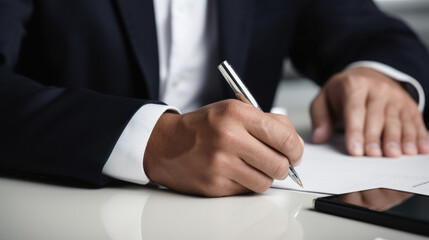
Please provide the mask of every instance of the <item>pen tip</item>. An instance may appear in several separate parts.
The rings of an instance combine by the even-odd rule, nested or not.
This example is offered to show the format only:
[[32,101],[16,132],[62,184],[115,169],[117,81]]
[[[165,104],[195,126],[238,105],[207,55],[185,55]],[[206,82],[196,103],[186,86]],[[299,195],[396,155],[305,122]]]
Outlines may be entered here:
[[301,181],[298,182],[298,183],[301,188],[305,188],[304,187]]

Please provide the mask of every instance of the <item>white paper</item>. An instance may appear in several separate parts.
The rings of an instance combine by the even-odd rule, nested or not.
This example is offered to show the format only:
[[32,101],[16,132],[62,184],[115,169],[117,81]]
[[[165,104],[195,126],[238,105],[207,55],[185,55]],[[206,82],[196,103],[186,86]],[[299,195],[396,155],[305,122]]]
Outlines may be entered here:
[[327,144],[317,145],[306,143],[302,163],[295,168],[305,188],[301,188],[289,178],[282,181],[275,180],[271,187],[330,194],[339,194],[349,192],[381,187],[388,188],[426,195],[429,195],[429,155],[405,156],[398,158],[353,157],[346,154],[344,147],[343,138],[337,136],[334,140]]

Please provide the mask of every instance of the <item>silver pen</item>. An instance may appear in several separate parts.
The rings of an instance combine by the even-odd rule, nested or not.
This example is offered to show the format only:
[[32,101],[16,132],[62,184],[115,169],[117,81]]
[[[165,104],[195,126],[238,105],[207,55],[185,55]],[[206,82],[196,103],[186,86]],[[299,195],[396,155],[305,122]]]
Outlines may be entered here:
[[[218,68],[228,83],[235,93],[237,98],[242,101],[250,104],[254,106],[262,111],[261,107],[258,104],[247,88],[233,69],[226,60],[222,62],[222,63],[218,65]],[[303,188],[302,183],[297,173],[294,168],[290,164],[288,174],[297,184]]]

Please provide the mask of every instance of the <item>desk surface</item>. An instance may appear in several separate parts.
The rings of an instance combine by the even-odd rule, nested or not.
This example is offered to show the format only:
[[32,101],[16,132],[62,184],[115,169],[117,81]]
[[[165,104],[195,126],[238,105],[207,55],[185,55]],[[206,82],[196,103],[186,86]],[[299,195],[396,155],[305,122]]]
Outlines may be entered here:
[[275,189],[271,189],[264,193],[212,199],[178,194],[165,189],[157,189],[125,183],[100,189],[89,189],[58,185],[41,182],[32,182],[20,179],[0,177],[0,239],[14,240],[31,239],[92,239],[128,239],[246,239],[390,239],[428,239],[421,236],[316,212],[312,208],[312,200],[319,195]]

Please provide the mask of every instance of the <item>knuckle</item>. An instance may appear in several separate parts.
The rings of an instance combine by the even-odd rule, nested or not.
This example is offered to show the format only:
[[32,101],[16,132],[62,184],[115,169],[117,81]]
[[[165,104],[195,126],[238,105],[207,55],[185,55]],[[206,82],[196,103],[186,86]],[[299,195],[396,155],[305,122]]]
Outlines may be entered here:
[[255,187],[254,191],[258,193],[261,193],[267,191],[271,186],[273,181],[274,180],[270,178],[266,178],[260,181],[258,181],[258,185]]
[[352,88],[353,89],[359,88],[367,84],[367,77],[360,75],[348,75],[346,78],[345,83],[347,86]]
[[287,149],[285,150],[287,151],[295,147],[299,141],[298,139],[298,135],[294,133],[296,132],[294,131],[286,131],[283,136],[280,143],[283,149]]
[[374,84],[374,90],[378,92],[378,95],[383,95],[392,91],[391,85],[388,83],[384,81],[375,81]]
[[361,126],[351,125],[348,129],[349,133],[354,134],[362,134],[363,132],[363,128]]
[[415,142],[416,138],[415,134],[409,133],[404,133],[402,137],[402,142]]
[[274,169],[274,170],[273,174],[274,178],[279,179],[285,179],[287,175],[289,169],[289,165],[288,161],[284,160],[283,161],[279,161],[276,165]]
[[415,127],[416,126],[417,126],[421,124],[421,117],[420,113],[416,112],[415,112],[411,114],[411,120]]
[[420,120],[422,116],[420,111],[419,110],[417,105],[415,104],[410,104],[407,108],[409,113],[408,113],[411,118],[415,121],[419,121]]
[[222,185],[219,180],[214,179],[210,181],[209,181],[206,186],[203,190],[203,195],[209,197],[219,197],[223,195],[221,189],[224,189],[220,186]]
[[202,190],[202,194],[205,196],[212,197],[216,197],[223,196],[224,194],[224,189],[227,189],[226,182],[220,175],[211,175],[206,177],[204,186]]
[[229,99],[231,100],[226,100],[224,103],[224,114],[228,116],[235,117],[240,116],[241,109],[240,105],[241,105],[239,101],[234,99]]
[[224,157],[223,154],[222,154],[218,152],[214,152],[216,153],[212,153],[212,155],[209,167],[210,171],[210,176],[214,176],[215,177],[220,175],[224,170],[229,168],[230,166],[230,162],[227,157]]
[[273,129],[274,120],[273,122],[272,119],[263,117],[259,119],[259,127],[268,137],[272,128]]
[[366,112],[366,108],[362,101],[353,101],[349,100],[347,103],[347,107],[351,109],[353,109],[353,115],[356,116],[364,116]]
[[285,123],[283,124],[288,124],[290,123],[290,119],[286,116],[281,114],[276,114],[276,116],[280,122]]
[[404,106],[404,108],[401,112],[401,120],[405,123],[410,123],[417,124],[420,119],[421,114],[420,113],[416,107],[411,104],[407,104],[409,105]]
[[366,130],[364,133],[364,139],[366,143],[379,142],[379,139],[381,135],[381,130],[378,130],[373,129],[369,130]]
[[389,119],[394,119],[398,117],[398,112],[399,110],[397,106],[395,105],[390,105],[387,107],[386,114],[386,118]]
[[238,143],[239,139],[238,134],[233,128],[224,127],[216,129],[215,135],[222,146],[232,146]]
[[391,129],[386,129],[386,130],[383,137],[383,144],[386,144],[391,141],[395,141],[397,142],[401,138],[401,134],[399,130],[390,128]]

